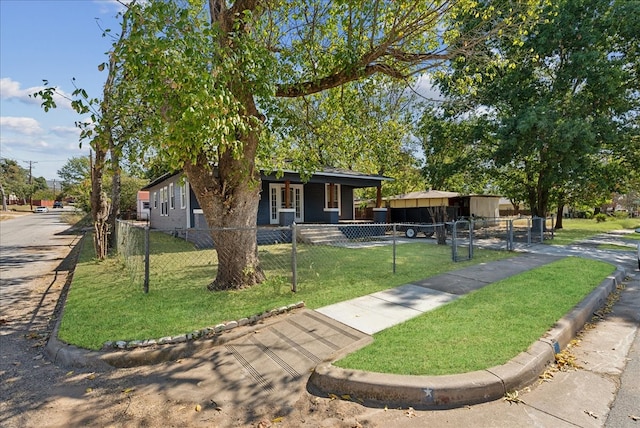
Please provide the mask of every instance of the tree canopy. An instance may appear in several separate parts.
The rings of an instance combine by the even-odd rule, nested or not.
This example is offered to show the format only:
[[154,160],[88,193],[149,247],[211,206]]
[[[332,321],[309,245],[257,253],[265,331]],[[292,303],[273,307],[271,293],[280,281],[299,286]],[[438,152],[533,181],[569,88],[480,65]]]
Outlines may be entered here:
[[[125,153],[133,160],[161,159],[153,163],[172,170],[183,169],[211,229],[218,253],[219,269],[210,289],[239,288],[256,284],[264,278],[257,255],[255,227],[260,188],[258,167],[303,157],[291,150],[313,147],[323,154],[300,162],[308,172],[326,162],[356,162],[366,168],[388,169],[393,151],[400,165],[405,155],[400,116],[375,114],[376,120],[366,123],[360,110],[375,107],[362,102],[368,97],[353,96],[358,91],[372,91],[368,83],[381,76],[405,83],[429,71],[440,70],[463,58],[490,66],[496,59],[485,53],[485,45],[495,34],[517,36],[525,35],[532,19],[536,20],[542,0],[505,1],[497,7],[492,3],[473,0],[430,1],[408,0],[337,1],[299,0],[258,2],[254,0],[171,0],[129,3],[122,15],[121,31],[109,54],[109,60],[99,67],[109,71],[98,115],[94,115],[95,127],[85,128],[82,136],[92,137],[92,146],[96,151],[92,191],[94,215],[102,219],[106,201],[101,192],[101,169],[109,156],[117,171],[121,154]],[[338,143],[325,138],[337,122],[367,124],[371,159],[358,155],[356,148],[364,139],[341,129]],[[311,121],[291,121],[285,114],[312,105],[318,106]],[[86,111],[88,107],[81,98],[74,103],[77,110]],[[51,92],[43,92],[45,109],[51,105]],[[345,117],[338,118],[323,103],[327,103]],[[87,100],[85,92],[77,91],[73,93]],[[332,151],[323,150],[328,141]],[[98,101],[89,100],[89,107]]]
[[[511,199],[527,201],[534,215],[545,216],[551,203],[559,207],[580,194],[584,199],[584,189],[588,188],[593,198],[627,187],[627,179],[637,173],[639,151],[637,117],[640,97],[638,81],[640,20],[632,18],[640,14],[640,4],[636,2],[600,0],[554,1],[546,7],[539,22],[530,32],[514,38],[499,34],[485,45],[485,54],[495,59],[489,67],[474,60],[454,61],[453,73],[442,73],[439,80],[442,90],[458,103],[448,106],[457,112],[452,115],[453,123],[466,121],[468,115],[481,115],[492,136],[484,145],[483,165],[496,177],[508,177],[501,187]],[[466,24],[476,26],[478,22],[473,19]]]

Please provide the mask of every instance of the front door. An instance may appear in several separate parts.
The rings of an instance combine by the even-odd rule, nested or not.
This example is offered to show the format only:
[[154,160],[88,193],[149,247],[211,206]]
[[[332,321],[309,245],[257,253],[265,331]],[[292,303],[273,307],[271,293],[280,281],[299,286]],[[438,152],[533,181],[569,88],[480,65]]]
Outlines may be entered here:
[[[269,187],[270,201],[270,224],[279,224],[279,210],[286,207],[286,197],[285,193],[286,189],[285,184],[277,183],[270,183]],[[290,206],[289,208],[294,209],[295,214],[294,218],[296,223],[301,223],[304,221],[303,210],[303,185],[289,185],[289,200]]]

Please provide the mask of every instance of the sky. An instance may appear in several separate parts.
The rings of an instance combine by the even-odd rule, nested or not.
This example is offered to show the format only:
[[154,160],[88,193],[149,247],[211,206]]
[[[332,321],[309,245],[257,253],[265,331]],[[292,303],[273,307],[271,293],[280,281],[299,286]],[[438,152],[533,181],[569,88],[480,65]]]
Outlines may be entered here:
[[28,96],[42,89],[44,79],[64,94],[70,94],[75,90],[73,78],[77,87],[85,89],[90,97],[100,97],[107,72],[98,70],[99,65],[107,60],[106,54],[112,42],[111,38],[103,36],[103,29],[111,28],[115,34],[120,26],[116,16],[121,7],[116,0],[0,0],[0,157],[13,160],[26,169],[31,168],[33,177],[43,177],[48,180],[59,180],[57,173],[71,157],[89,156],[89,145],[87,140],[79,147],[79,132],[74,122],[88,119],[73,111],[69,101],[62,99],[57,100],[57,108],[46,113],[40,106],[41,101]]

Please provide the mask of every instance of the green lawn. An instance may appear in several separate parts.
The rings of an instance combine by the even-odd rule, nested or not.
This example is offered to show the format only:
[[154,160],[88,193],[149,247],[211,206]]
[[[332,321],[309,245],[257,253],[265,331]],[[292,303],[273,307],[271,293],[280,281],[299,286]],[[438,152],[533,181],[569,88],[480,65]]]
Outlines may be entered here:
[[339,367],[377,372],[411,375],[438,375],[462,373],[484,369],[505,363],[530,346],[572,308],[582,300],[614,270],[613,266],[603,262],[573,258],[567,258],[492,284],[421,316],[375,334],[373,343],[335,363]]
[[[634,229],[640,227],[640,218],[628,219],[622,219],[608,218],[607,221],[598,223],[595,219],[563,219],[563,229],[555,230],[554,239],[544,242],[553,245],[567,245],[575,243],[581,240],[587,239],[602,233],[610,232],[615,230],[630,229]],[[634,233],[625,237],[629,239],[640,239],[640,234]]]
[[290,263],[289,249],[285,244],[260,247],[260,258],[268,279],[261,285],[239,291],[209,292],[205,287],[213,280],[215,272],[215,252],[211,250],[196,250],[188,243],[165,234],[152,234],[150,293],[144,294],[140,285],[132,282],[129,274],[117,257],[100,262],[92,259],[91,237],[87,236],[68,295],[59,335],[63,341],[88,349],[100,349],[105,341],[147,339],[182,334],[230,320],[235,320],[304,300],[307,307],[315,308],[364,295],[474,264],[515,256],[510,253],[476,249],[473,261],[457,263],[451,262],[451,248],[427,243],[423,240],[397,246],[397,273],[392,272],[392,246],[352,249],[322,246],[298,245],[298,293],[291,292],[290,280],[286,273]]

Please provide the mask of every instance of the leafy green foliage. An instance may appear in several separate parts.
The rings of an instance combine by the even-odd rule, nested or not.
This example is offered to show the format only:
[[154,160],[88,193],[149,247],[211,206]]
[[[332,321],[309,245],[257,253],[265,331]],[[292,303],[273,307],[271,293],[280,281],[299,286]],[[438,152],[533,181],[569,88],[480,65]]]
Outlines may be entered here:
[[[611,2],[603,0],[558,1],[546,6],[540,20],[531,30],[514,38],[503,35],[491,39],[486,45],[486,54],[496,59],[491,67],[472,59],[455,63],[453,74],[440,74],[441,89],[462,103],[457,105],[457,118],[482,111],[495,137],[484,153],[480,151],[482,165],[496,177],[506,176],[498,181],[506,195],[514,200],[526,200],[535,215],[545,215],[551,202],[559,206],[581,200],[594,201],[611,192],[627,186],[627,180],[637,174],[637,134],[638,84],[638,23],[627,16],[635,7],[628,2]],[[466,25],[474,26],[478,23],[471,18]]]

